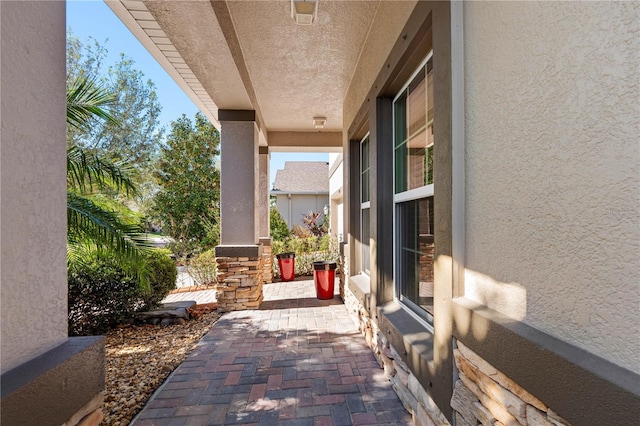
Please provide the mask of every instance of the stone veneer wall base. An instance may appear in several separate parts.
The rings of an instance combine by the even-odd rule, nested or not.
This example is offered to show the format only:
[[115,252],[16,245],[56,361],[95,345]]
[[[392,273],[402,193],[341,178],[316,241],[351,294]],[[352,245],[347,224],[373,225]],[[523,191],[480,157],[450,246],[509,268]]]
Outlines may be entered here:
[[344,292],[348,275],[349,277],[349,269],[348,244],[345,242],[340,242],[339,245],[340,258],[339,273],[339,294],[343,301],[345,300],[345,292]]
[[455,384],[451,405],[454,410],[458,426],[476,426],[479,422],[483,425],[506,426],[569,426],[568,422],[561,418],[541,401],[505,375],[496,369],[461,342],[457,340],[457,347],[454,351],[454,355],[456,366],[459,372],[459,379]]
[[373,321],[367,311],[348,287],[344,285],[344,293],[343,300],[351,316],[359,330],[363,335],[367,344],[373,352],[386,377],[390,380],[394,389],[407,410],[412,414],[414,422],[417,426],[442,426],[450,424],[444,415],[403,361],[401,357],[389,343],[386,337],[380,331],[375,321]]

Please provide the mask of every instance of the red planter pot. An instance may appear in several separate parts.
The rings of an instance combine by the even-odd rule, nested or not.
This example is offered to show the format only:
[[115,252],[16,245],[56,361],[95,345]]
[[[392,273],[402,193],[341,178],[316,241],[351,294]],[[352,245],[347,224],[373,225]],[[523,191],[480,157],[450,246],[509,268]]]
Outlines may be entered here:
[[335,271],[337,267],[336,262],[331,262],[326,261],[322,262],[312,262],[314,273],[314,280],[316,291],[316,297],[321,300],[325,300],[332,299],[334,295]]
[[293,281],[295,274],[295,253],[290,252],[286,253],[283,253],[276,255],[281,276],[282,281]]

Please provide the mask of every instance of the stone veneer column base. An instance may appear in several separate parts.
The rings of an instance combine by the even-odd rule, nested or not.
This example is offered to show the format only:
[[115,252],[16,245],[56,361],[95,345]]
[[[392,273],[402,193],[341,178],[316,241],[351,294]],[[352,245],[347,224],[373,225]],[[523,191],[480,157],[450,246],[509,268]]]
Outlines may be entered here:
[[273,266],[272,241],[272,237],[260,237],[259,242],[263,248],[263,283],[273,283]]
[[347,253],[348,253],[348,246],[345,242],[341,242],[339,245],[340,260],[338,273],[339,275],[339,293],[341,298],[345,301],[345,287],[348,274],[349,273],[348,262],[349,261]]
[[405,407],[412,414],[415,426],[442,426],[450,424],[415,376],[411,372],[400,356],[390,344],[375,322],[371,318],[368,312],[348,287],[345,286],[343,300],[352,318],[373,352],[385,375],[391,382],[394,389]]
[[218,271],[216,288],[218,309],[223,312],[243,310],[258,309],[263,299],[263,245],[248,245],[246,246],[219,246],[215,248],[215,253]]
[[459,372],[459,379],[455,384],[451,405],[455,412],[457,426],[475,426],[479,423],[499,426],[516,426],[520,425],[539,426],[568,426],[569,424],[541,401],[505,375],[496,369],[459,341],[457,341],[457,347],[454,351],[455,362]]

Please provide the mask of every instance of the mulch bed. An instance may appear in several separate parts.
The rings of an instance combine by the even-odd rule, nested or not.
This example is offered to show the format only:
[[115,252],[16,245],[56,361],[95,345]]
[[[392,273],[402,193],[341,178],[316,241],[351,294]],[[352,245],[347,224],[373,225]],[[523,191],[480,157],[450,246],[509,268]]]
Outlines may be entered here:
[[144,406],[153,393],[176,367],[184,360],[202,337],[206,334],[222,314],[215,311],[216,304],[198,305],[191,311],[192,319],[184,324],[178,324],[167,326],[141,325],[123,326],[106,333],[106,380],[105,399],[103,410],[105,417],[102,424],[118,426],[128,425],[134,417]]

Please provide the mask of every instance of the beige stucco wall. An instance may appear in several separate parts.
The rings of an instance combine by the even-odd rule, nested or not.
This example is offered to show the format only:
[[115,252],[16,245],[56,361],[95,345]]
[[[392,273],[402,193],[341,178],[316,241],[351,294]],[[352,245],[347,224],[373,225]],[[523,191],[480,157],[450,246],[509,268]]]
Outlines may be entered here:
[[1,33],[1,144],[0,189],[1,255],[0,259],[1,371],[5,372],[67,340],[66,224],[66,162],[65,115],[65,2],[19,2],[1,1],[0,5]]
[[380,1],[379,5],[366,42],[362,49],[355,71],[345,97],[343,108],[343,127],[348,129],[364,101],[376,78],[382,69],[384,63],[397,40],[408,18],[415,7],[416,1],[411,0],[403,1]]
[[632,370],[640,373],[640,226],[640,103],[640,3],[534,2],[493,3],[464,2],[466,149],[466,296]]

